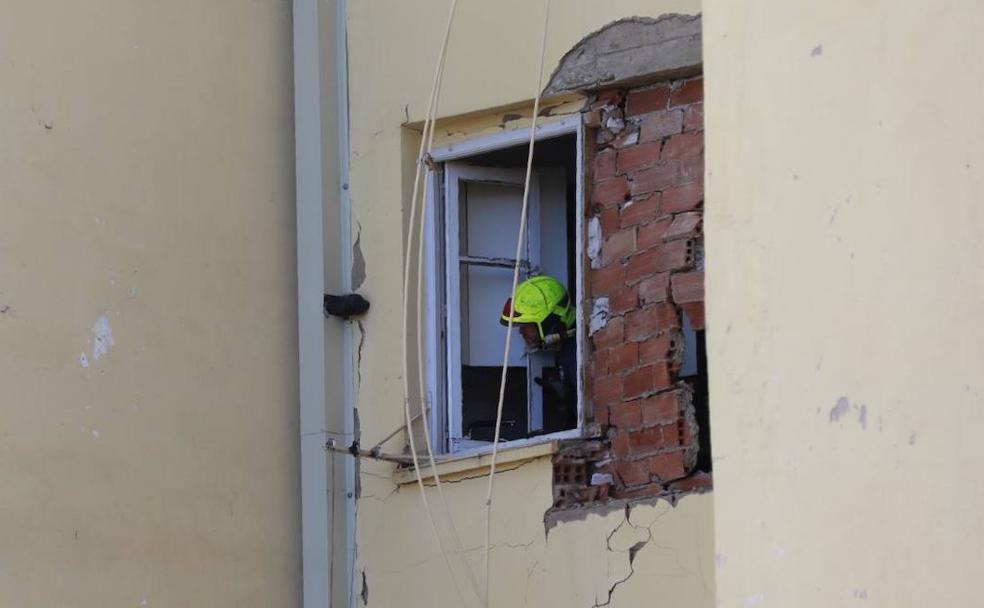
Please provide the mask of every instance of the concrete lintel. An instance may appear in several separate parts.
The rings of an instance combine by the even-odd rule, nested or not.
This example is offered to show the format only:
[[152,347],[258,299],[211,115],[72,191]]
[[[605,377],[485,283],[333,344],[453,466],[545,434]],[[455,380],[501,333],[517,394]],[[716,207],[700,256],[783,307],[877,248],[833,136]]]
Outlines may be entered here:
[[702,70],[701,37],[701,15],[666,14],[658,18],[633,17],[616,21],[585,37],[562,58],[544,91],[545,96],[574,91],[588,91],[617,85],[632,86],[697,74]]

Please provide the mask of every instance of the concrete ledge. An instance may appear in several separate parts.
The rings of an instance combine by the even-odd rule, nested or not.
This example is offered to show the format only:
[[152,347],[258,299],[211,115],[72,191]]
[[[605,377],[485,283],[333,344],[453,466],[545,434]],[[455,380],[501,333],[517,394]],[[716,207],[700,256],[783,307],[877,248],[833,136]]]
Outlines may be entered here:
[[[442,481],[458,481],[464,478],[487,475],[491,464],[491,452],[484,452],[476,454],[445,458],[436,463],[437,472]],[[558,441],[547,441],[540,443],[500,448],[496,460],[497,473],[517,468],[533,460],[554,454],[558,448]],[[399,467],[393,473],[393,481],[400,485],[417,482],[413,468]],[[420,467],[421,477],[426,485],[434,485],[432,468],[428,465]],[[425,455],[422,461],[426,461]]]
[[702,70],[702,23],[700,15],[669,14],[656,18],[633,17],[616,21],[585,37],[562,58],[544,91],[544,95],[554,95],[565,92],[590,90],[618,85],[633,86],[658,81],[695,75]]

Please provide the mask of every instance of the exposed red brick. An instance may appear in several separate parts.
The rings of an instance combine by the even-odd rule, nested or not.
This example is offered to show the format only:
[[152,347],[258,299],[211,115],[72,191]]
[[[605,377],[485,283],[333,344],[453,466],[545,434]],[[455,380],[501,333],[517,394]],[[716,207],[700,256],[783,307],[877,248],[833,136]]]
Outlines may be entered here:
[[632,177],[631,188],[632,196],[670,188],[697,181],[703,179],[703,156],[692,158],[662,161],[658,164],[634,173]]
[[625,267],[621,265],[613,265],[600,268],[592,269],[590,273],[591,289],[592,295],[596,296],[607,295],[622,287],[625,280]]
[[612,351],[609,347],[604,349],[597,349],[592,352],[589,361],[590,378],[600,378],[609,375],[609,359]]
[[631,450],[628,437],[628,431],[618,431],[612,440],[612,450],[615,455],[620,458],[625,458],[631,454]]
[[622,380],[622,397],[626,400],[636,398],[654,391],[654,366],[647,366],[636,369],[625,376]]
[[683,451],[676,451],[659,454],[648,458],[645,462],[650,473],[657,476],[663,482],[679,479],[686,474]]
[[648,338],[640,343],[639,350],[639,360],[641,364],[672,361],[678,351],[678,344],[679,336],[676,331],[667,331],[660,334]]
[[706,324],[705,307],[703,302],[694,302],[692,303],[684,303],[681,307],[687,315],[694,330],[698,331],[702,331],[706,329]]
[[627,173],[651,166],[659,161],[661,153],[662,142],[650,142],[630,146],[620,149],[617,154],[617,171],[620,173]]
[[693,248],[692,242],[685,240],[670,242],[633,256],[629,260],[625,269],[625,280],[629,283],[633,283],[645,278],[662,272],[687,268],[692,264]]
[[639,138],[640,142],[647,142],[658,141],[668,136],[682,132],[685,113],[684,109],[676,109],[655,113],[644,117],[640,125],[640,133]]
[[638,290],[636,286],[625,286],[611,294],[609,304],[609,310],[610,314],[615,315],[621,314],[636,309],[639,303]]
[[632,369],[638,364],[639,352],[638,344],[633,342],[629,342],[620,345],[613,348],[609,360],[609,366],[612,373],[617,374]]
[[614,150],[605,150],[600,152],[595,156],[594,165],[594,172],[593,179],[596,181],[601,181],[615,176],[616,156]]
[[602,254],[603,264],[607,266],[624,258],[636,251],[636,229],[633,227],[618,231],[605,240],[602,247]]
[[665,492],[664,487],[659,483],[651,481],[645,485],[632,488],[616,489],[612,494],[615,498],[624,499],[635,499],[646,498],[660,495]]
[[592,104],[592,108],[600,108],[606,106],[615,106],[620,105],[625,96],[625,89],[607,89],[597,93],[594,101]]
[[600,349],[612,347],[621,344],[624,339],[624,322],[622,317],[609,318],[604,328],[600,329],[591,336],[592,341],[596,349]]
[[703,271],[694,271],[696,272],[678,273],[673,275],[672,280],[672,291],[674,301],[679,304],[704,301],[704,275]]
[[593,190],[592,202],[603,207],[617,204],[623,202],[629,198],[629,188],[627,180],[623,177],[615,177],[610,179],[595,182]]
[[629,433],[629,439],[630,449],[633,456],[641,456],[667,449],[679,447],[679,435],[678,426],[675,421],[669,424],[651,427]]
[[659,424],[666,424],[675,423],[680,411],[680,402],[682,391],[677,390],[663,392],[645,399],[638,405],[642,415],[643,424],[647,426]]
[[691,237],[697,235],[701,229],[703,214],[696,212],[688,212],[675,215],[671,224],[666,230],[663,235],[663,240],[669,240],[684,237]]
[[701,183],[693,183],[682,186],[667,189],[662,192],[662,205],[664,213],[675,213],[694,210],[698,208],[703,200],[703,187]]
[[630,201],[624,204],[621,209],[620,220],[621,227],[633,226],[648,223],[656,217],[659,211],[660,200],[661,196],[657,191],[641,198]]
[[666,108],[670,95],[670,86],[667,84],[662,84],[650,89],[630,92],[627,98],[626,105],[626,116],[629,117],[664,109]]
[[[663,243],[663,235],[672,222],[673,217],[665,217],[663,218],[640,226],[637,238],[637,248],[641,251]],[[661,212],[664,203],[660,202]]]
[[670,279],[670,272],[664,272],[645,279],[638,284],[638,295],[640,302],[644,305],[652,304],[666,301],[669,295]]
[[672,91],[669,104],[671,107],[676,106],[689,104],[703,101],[703,79],[699,77],[694,79],[684,82]]
[[592,392],[592,400],[595,406],[601,405],[610,408],[616,404],[621,403],[621,393],[622,383],[621,379],[615,376],[610,376],[606,377],[593,379]]
[[[643,423],[643,418],[641,410],[636,402],[613,404],[610,409],[610,424],[621,430],[635,429],[641,427]],[[630,436],[630,450],[633,449]]]
[[619,209],[613,205],[612,207],[604,208],[602,210],[598,215],[602,230],[603,236],[607,237],[613,235],[619,228],[620,218]]
[[601,425],[605,425],[609,424],[609,405],[602,403],[592,403],[591,410],[591,415],[594,422]]
[[669,489],[674,492],[687,493],[704,493],[713,489],[713,479],[711,475],[705,472],[697,472],[690,476],[670,484]]
[[[571,441],[555,458],[555,508],[563,508],[606,499],[667,495],[670,482],[674,493],[700,490],[710,483],[705,476],[686,477],[697,447],[697,429],[685,407],[690,389],[676,378],[682,359],[681,313],[688,315],[695,327],[703,328],[702,273],[694,270],[696,240],[701,230],[704,173],[702,79],[696,78],[639,90],[610,89],[598,94],[583,119],[600,126],[588,138],[599,143],[586,151],[585,161],[591,166],[590,211],[601,222],[601,253],[587,275],[589,298],[608,297],[608,324],[590,338],[587,384],[590,412],[603,437],[593,441]],[[587,479],[592,471],[614,474],[613,485],[589,486]],[[623,129],[606,128],[613,118],[626,121]]]
[[656,363],[653,367],[653,377],[654,391],[658,391],[668,389],[672,387],[674,383],[674,378],[669,363],[664,361]]
[[703,103],[696,103],[686,108],[686,112],[683,125],[684,131],[701,130],[704,128],[704,118]]
[[651,481],[650,465],[647,461],[631,462],[621,461],[616,464],[616,471],[625,486],[643,485]]
[[662,303],[654,306],[629,313],[625,318],[624,338],[631,341],[640,341],[664,331],[679,327],[679,319],[675,307],[669,303]]
[[703,132],[692,132],[672,136],[663,145],[660,157],[663,160],[679,159],[695,157],[703,153]]

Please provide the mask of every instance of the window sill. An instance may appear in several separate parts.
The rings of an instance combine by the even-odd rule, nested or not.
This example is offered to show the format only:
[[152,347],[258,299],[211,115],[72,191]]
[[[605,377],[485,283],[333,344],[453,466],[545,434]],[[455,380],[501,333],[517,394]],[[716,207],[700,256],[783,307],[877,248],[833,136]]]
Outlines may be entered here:
[[[491,446],[478,450],[446,456],[436,463],[437,473],[442,480],[457,481],[463,478],[487,475],[491,464]],[[498,472],[514,469],[533,460],[554,454],[558,448],[558,441],[553,439],[536,443],[516,442],[499,447],[496,459],[496,468]],[[400,485],[415,483],[417,478],[413,468],[400,467],[394,471],[393,480]],[[425,484],[434,485],[434,473],[424,456],[421,460],[420,475]]]

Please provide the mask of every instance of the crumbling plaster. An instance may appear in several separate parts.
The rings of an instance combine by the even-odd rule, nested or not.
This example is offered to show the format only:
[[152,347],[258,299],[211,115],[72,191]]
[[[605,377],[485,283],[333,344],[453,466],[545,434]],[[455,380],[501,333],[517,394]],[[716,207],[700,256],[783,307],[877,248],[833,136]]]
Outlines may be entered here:
[[[668,501],[623,503],[609,510],[584,511],[581,519],[560,522],[545,532],[541,514],[551,503],[549,458],[540,459],[503,473],[497,485],[502,493],[494,511],[491,559],[494,579],[491,606],[607,606],[629,608],[645,605],[657,596],[668,605],[709,608],[714,605],[712,498],[710,494],[685,496],[675,508]],[[373,529],[363,529],[359,569],[365,572],[371,598],[367,606],[404,606],[459,605],[445,565],[419,509],[420,500],[416,485],[393,486],[384,466],[364,464],[360,520],[373,523]],[[481,587],[483,547],[481,509],[485,488],[484,478],[471,478],[446,484],[445,489],[465,551],[463,556],[452,555],[461,588],[468,601],[469,583],[462,564],[469,563]],[[427,489],[444,539],[451,545],[449,524],[433,486]],[[366,554],[362,547],[382,544],[400,549]]]
[[[385,21],[371,3],[354,3],[350,6],[349,37],[352,114],[351,197],[365,263],[365,280],[360,290],[373,302],[373,310],[363,321],[366,331],[361,350],[359,406],[363,445],[372,445],[403,423],[398,335],[401,330],[402,251],[419,129],[436,48],[430,32],[444,17],[445,3],[429,2],[387,6]],[[552,501],[550,458],[543,458],[502,473],[497,482],[492,525],[493,606],[591,606],[605,603],[613,586],[611,606],[636,606],[658,595],[672,605],[713,606],[712,495],[689,496],[674,508],[667,503],[633,506],[631,523],[653,531],[653,539],[634,553],[636,574],[616,585],[630,573],[628,549],[649,534],[626,525],[622,507],[557,525],[547,535],[543,518]],[[538,29],[532,21],[515,18],[537,8],[524,1],[510,0],[504,3],[462,3],[451,38],[447,68],[438,113],[440,120],[434,145],[445,145],[482,135],[529,127],[529,103],[536,82],[530,58],[538,53]],[[358,591],[364,574],[369,606],[459,605],[447,569],[429,530],[416,485],[395,485],[390,464],[362,461],[362,496],[358,508]],[[604,3],[584,1],[552,13],[547,50],[548,69],[588,33],[627,15],[698,12],[699,1],[619,1]],[[444,487],[469,562],[481,576],[485,478],[463,479]],[[584,98],[564,94],[545,100],[542,120],[553,120],[582,110]],[[433,487],[427,490],[447,548],[453,546],[444,511]],[[385,40],[400,39],[419,52],[382,54]],[[470,585],[456,560],[462,591]],[[510,30],[511,45],[502,45],[500,32]],[[400,451],[399,438],[385,445],[387,450]],[[610,546],[607,537],[619,528]]]
[[549,95],[570,91],[582,91],[615,86],[631,86],[643,83],[695,75],[701,69],[701,19],[699,15],[666,14],[657,18],[637,17],[622,19],[609,24],[585,37],[566,53],[551,76],[544,92]]

